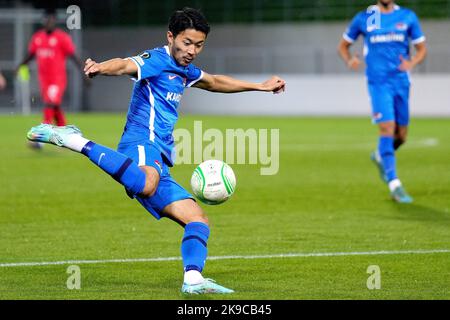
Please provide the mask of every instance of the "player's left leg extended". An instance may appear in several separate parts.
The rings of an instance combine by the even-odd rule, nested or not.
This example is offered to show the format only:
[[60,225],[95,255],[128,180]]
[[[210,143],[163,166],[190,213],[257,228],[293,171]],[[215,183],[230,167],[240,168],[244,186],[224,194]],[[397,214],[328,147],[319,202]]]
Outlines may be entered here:
[[150,183],[145,171],[140,169],[137,163],[126,155],[101,145],[82,137],[81,132],[77,127],[73,126],[56,127],[48,124],[41,124],[41,125],[31,128],[26,137],[31,141],[33,141],[53,144],[61,147],[65,147],[79,153],[83,154],[91,160],[95,165],[99,167],[127,189],[130,194],[134,195],[151,193],[149,187]]

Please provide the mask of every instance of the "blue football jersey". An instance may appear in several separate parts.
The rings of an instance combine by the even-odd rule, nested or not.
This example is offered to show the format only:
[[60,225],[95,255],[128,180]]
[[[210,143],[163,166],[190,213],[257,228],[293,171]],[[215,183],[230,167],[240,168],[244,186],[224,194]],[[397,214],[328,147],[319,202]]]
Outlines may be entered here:
[[366,64],[366,74],[369,81],[384,81],[389,78],[396,77],[410,81],[407,72],[402,72],[398,68],[401,63],[400,56],[406,59],[410,59],[410,43],[415,44],[425,41],[425,37],[421,29],[417,15],[411,10],[395,5],[394,10],[389,13],[380,13],[378,24],[375,16],[375,12],[370,10],[358,13],[353,19],[343,36],[345,40],[351,43],[355,41],[359,35],[364,36],[364,53]]
[[165,46],[151,50],[147,50],[140,54],[129,58],[138,66],[138,73],[135,82],[127,116],[127,120],[120,144],[136,143],[149,141],[157,146],[172,167],[173,164],[174,142],[172,133],[178,118],[178,107],[185,88],[191,86],[203,77],[203,71],[191,64],[185,67],[180,65],[170,55],[169,48]]

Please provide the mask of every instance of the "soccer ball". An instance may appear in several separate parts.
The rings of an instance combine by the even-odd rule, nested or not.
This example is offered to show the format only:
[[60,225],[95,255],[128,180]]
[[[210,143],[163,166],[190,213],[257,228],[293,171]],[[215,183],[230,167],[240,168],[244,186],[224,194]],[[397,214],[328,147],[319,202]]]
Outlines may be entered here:
[[218,160],[208,160],[201,163],[194,171],[191,178],[191,185],[194,195],[201,201],[206,204],[215,205],[222,203],[229,199],[235,191],[236,183],[236,179],[233,171],[229,165],[222,161]]

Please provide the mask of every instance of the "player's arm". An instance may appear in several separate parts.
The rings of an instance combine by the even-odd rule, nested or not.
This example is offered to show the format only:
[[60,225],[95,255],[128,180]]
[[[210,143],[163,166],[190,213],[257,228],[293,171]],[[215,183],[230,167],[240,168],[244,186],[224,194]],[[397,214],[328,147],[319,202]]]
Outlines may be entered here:
[[406,59],[402,56],[400,56],[401,63],[399,67],[400,71],[409,71],[416,67],[418,65],[423,62],[427,54],[427,47],[425,42],[421,42],[414,45],[416,50],[416,52],[414,56],[409,60]]
[[24,59],[19,65],[19,66],[21,65],[25,65],[27,64],[35,58],[35,54],[33,53],[28,53],[26,57]]
[[358,69],[361,64],[358,53],[354,55],[351,54],[350,49],[352,42],[350,42],[342,38],[338,46],[338,51],[339,55],[345,63],[348,68],[356,71]]
[[262,83],[257,83],[249,82],[233,78],[228,76],[222,75],[212,75],[204,72],[202,79],[197,82],[192,86],[213,92],[230,93],[234,93],[248,91],[261,91],[272,92],[276,94],[280,93],[285,91],[285,81],[279,77],[274,76]]
[[410,71],[419,64],[424,61],[427,54],[426,38],[424,34],[420,25],[419,19],[415,13],[412,13],[410,27],[408,30],[408,34],[411,40],[411,42],[414,46],[416,50],[415,55],[408,60],[404,57],[400,55],[400,61],[399,70],[407,72]]
[[361,61],[358,54],[352,55],[350,51],[350,48],[352,45],[362,33],[362,26],[366,26],[366,18],[365,13],[359,13],[353,18],[345,32],[344,32],[340,41],[337,49],[339,55],[345,63],[348,68],[352,70],[358,70],[359,66],[361,65]]
[[98,63],[89,58],[85,61],[84,71],[85,75],[91,78],[97,75],[114,76],[126,75],[136,77],[138,71],[138,67],[133,61],[129,59],[115,58],[104,62]]

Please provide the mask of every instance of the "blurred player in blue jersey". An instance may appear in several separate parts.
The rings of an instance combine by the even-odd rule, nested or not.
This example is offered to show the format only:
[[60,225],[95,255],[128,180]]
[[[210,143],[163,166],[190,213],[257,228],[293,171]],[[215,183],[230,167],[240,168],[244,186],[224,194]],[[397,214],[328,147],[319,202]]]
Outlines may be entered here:
[[177,111],[184,89],[191,86],[210,91],[226,93],[249,91],[284,92],[285,81],[275,76],[262,83],[252,83],[221,75],[210,75],[191,64],[203,48],[210,28],[205,18],[198,10],[185,8],[171,15],[167,36],[168,46],[145,51],[138,55],[124,59],[118,58],[99,63],[90,59],[86,61],[84,71],[89,78],[98,75],[113,76],[126,75],[132,77],[135,83],[127,117],[126,125],[117,152],[82,137],[80,130],[74,126],[57,127],[46,124],[31,128],[27,136],[30,140],[56,144],[83,154],[124,186],[128,195],[136,199],[157,219],[166,217],[175,221],[185,228],[181,246],[181,253],[185,272],[182,292],[194,294],[205,293],[232,293],[233,291],[217,284],[210,279],[203,278],[202,273],[207,255],[207,243],[210,232],[207,216],[191,195],[170,176],[169,168],[173,166],[174,141],[172,135],[178,116]]
[[[408,9],[400,7],[391,0],[379,0],[376,6],[369,7],[368,11],[360,12],[355,16],[344,34],[338,48],[339,54],[350,69],[357,70],[361,63],[357,54],[352,56],[349,49],[360,34],[364,37],[364,54],[367,67],[366,72],[369,93],[371,98],[373,122],[379,125],[379,138],[378,149],[371,154],[371,158],[377,166],[384,181],[388,184],[392,198],[396,201],[402,203],[410,203],[414,200],[408,195],[397,176],[395,152],[406,140],[409,121],[409,97],[410,87],[409,72],[424,60],[427,52],[424,35],[421,29],[418,18],[414,12]],[[412,57],[410,53],[410,43],[416,47],[416,53]]]

